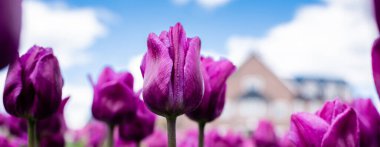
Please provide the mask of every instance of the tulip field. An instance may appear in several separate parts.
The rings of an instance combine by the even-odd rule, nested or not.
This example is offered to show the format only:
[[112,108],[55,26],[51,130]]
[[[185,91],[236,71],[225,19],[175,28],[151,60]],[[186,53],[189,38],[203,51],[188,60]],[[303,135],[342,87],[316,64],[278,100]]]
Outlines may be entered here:
[[[277,124],[266,118],[259,119],[253,129],[241,131],[233,127],[226,129],[211,124],[221,118],[227,104],[227,96],[228,79],[237,72],[240,66],[236,64],[228,58],[217,58],[203,54],[203,48],[208,45],[206,40],[202,39],[200,28],[188,26],[188,21],[177,21],[161,31],[150,30],[143,34],[146,39],[142,41],[145,47],[144,52],[138,66],[140,75],[135,75],[126,70],[118,70],[111,65],[103,65],[99,75],[89,72],[87,77],[82,77],[87,80],[92,92],[90,114],[90,118],[83,127],[74,129],[68,125],[65,113],[76,111],[66,106],[75,98],[65,95],[63,91],[66,84],[63,61],[59,56],[60,52],[53,46],[47,47],[43,44],[37,44],[24,49],[21,42],[23,27],[22,11],[24,11],[21,0],[0,0],[0,70],[6,70],[5,81],[0,82],[5,87],[2,94],[4,109],[0,114],[0,147],[183,147],[364,147],[375,147],[380,146],[380,114],[377,109],[377,105],[371,98],[353,98],[348,101],[338,97],[323,101],[322,106],[313,112],[294,111],[287,121],[288,127],[284,133],[279,133],[276,128]],[[372,75],[371,79],[380,95],[380,42],[378,38],[374,43],[370,54],[371,58]],[[380,4],[379,0],[374,0],[370,2],[374,13],[372,18],[380,31]],[[192,123],[195,127],[185,126],[182,130],[178,129],[178,120],[179,116],[186,117],[187,122]],[[143,79],[141,88],[135,86],[138,78]],[[164,120],[164,127],[157,124],[158,120]],[[27,50],[23,54],[20,50]],[[261,83],[256,81],[256,86]]]

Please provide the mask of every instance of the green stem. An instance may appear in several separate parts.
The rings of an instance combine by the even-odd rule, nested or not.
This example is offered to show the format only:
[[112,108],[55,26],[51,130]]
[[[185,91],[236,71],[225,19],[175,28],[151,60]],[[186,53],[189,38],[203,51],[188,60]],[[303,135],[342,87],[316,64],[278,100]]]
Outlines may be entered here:
[[114,133],[114,129],[115,125],[111,124],[109,124],[108,127],[108,137],[107,142],[108,140],[107,144],[108,142],[108,147],[113,147],[114,145],[114,139],[113,141],[114,136],[113,138]]
[[28,119],[28,147],[34,147],[38,146],[36,144],[36,121],[33,119]]
[[168,147],[176,147],[176,129],[175,131],[176,127],[175,129],[176,125],[176,116],[172,117],[166,117],[167,122],[167,126],[168,140]]
[[203,122],[199,122],[198,124],[199,128],[198,126],[199,130],[198,139],[198,147],[203,147],[204,145],[204,132],[205,124],[207,124]]

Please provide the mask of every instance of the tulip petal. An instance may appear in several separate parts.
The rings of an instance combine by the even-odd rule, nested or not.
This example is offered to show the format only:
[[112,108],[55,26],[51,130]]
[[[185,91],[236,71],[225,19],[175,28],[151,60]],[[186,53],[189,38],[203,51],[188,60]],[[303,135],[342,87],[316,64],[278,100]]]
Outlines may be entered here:
[[378,95],[380,94],[380,38],[376,39],[373,45],[372,50],[372,67],[373,77],[376,88]]
[[173,92],[170,85],[170,82],[172,75],[173,62],[170,57],[168,50],[165,46],[156,35],[152,33],[148,38],[148,51],[145,58],[145,69],[143,89],[143,94],[144,102],[148,105],[149,109],[158,114],[162,115],[167,114],[172,111],[172,105],[168,99],[170,99],[171,94],[168,94]]
[[379,146],[380,144],[380,116],[370,99],[355,99],[352,103],[351,105],[354,109],[356,112],[359,119],[360,129],[360,146]]
[[187,85],[184,88],[183,100],[183,104],[186,104],[186,108],[185,113],[188,112],[193,111],[200,103],[202,99],[203,95],[203,77],[201,72],[200,61],[200,52],[201,42],[199,38],[195,37],[190,40],[189,44],[189,48],[187,53],[186,56],[184,68],[184,85]]
[[[7,112],[11,114],[12,115],[17,116],[21,115],[17,107],[19,106],[17,104],[18,98],[21,94],[23,89],[22,74],[23,73],[20,61],[18,59],[11,63],[10,65],[7,76],[3,95],[3,100],[4,106]],[[29,105],[24,107],[31,107],[31,102],[25,104],[29,104]]]
[[290,130],[288,136],[290,141],[291,141],[297,146],[305,147],[306,146],[312,146],[319,147],[321,144],[323,136],[326,132],[329,126],[329,124],[324,120],[317,116],[313,114],[307,113],[296,113],[291,116],[291,125]]
[[359,145],[359,127],[357,117],[355,111],[351,108],[347,109],[343,112],[344,113],[339,114],[335,120],[332,123],[330,127],[326,133],[323,137],[322,143],[322,147],[344,146],[347,147],[358,147]]
[[[222,88],[228,77],[235,71],[236,67],[229,61],[225,59],[211,63],[207,63],[210,61],[205,61],[206,63],[202,63],[205,65],[207,72],[210,78],[212,89],[217,91]],[[203,60],[201,61],[203,62]]]
[[40,58],[36,64],[34,71],[30,74],[30,79],[33,84],[34,88],[36,94],[33,107],[32,108],[35,118],[40,119],[46,118],[56,112],[60,104],[62,96],[63,81],[61,76],[61,72],[59,66],[58,61],[53,54],[48,54]]
[[338,115],[343,112],[348,108],[347,104],[345,104],[342,102],[338,100],[334,100],[332,101],[328,101],[323,105],[322,109],[319,110],[316,114],[319,116],[323,119],[330,124],[332,123],[332,122],[337,116]]

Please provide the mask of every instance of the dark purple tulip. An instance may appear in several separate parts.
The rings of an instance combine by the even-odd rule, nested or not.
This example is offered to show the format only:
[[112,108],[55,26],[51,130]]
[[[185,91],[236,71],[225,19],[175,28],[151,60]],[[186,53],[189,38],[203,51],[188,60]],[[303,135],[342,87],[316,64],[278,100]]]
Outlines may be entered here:
[[13,116],[20,117],[38,119],[44,119],[54,114],[57,110],[61,101],[63,81],[58,61],[54,55],[51,48],[45,48],[37,46],[33,46],[28,52],[10,64],[6,80],[3,99],[5,110]]
[[200,66],[200,54],[201,42],[198,37],[191,38],[187,38],[185,31],[180,23],[177,23],[174,27],[170,27],[169,32],[164,31],[158,36],[153,33],[149,34],[148,40],[147,42],[148,50],[144,57],[141,67],[142,74],[144,78],[143,91],[143,95],[144,101],[150,110],[159,115],[167,117],[168,116],[173,117],[192,111],[199,106],[202,99],[203,91],[203,81]]
[[139,143],[141,141],[146,137],[153,133],[154,129],[155,119],[155,115],[147,109],[143,101],[142,100],[138,100],[138,110],[136,116],[131,122],[127,122],[120,124],[119,129],[120,138],[126,141],[131,141]]
[[104,122],[110,125],[120,124],[124,120],[128,120],[132,119],[135,115],[137,108],[136,104],[137,102],[138,96],[134,93],[133,88],[133,76],[128,72],[123,72],[117,73],[113,71],[110,67],[105,67],[103,71],[100,75],[96,85],[94,85],[94,97],[92,105],[92,113],[95,118]]
[[372,69],[374,81],[376,88],[378,94],[380,94],[380,38],[376,39],[373,45],[372,50]]
[[324,147],[339,146],[347,146],[352,147],[359,146],[359,125],[356,113],[352,108],[345,104],[337,100],[333,100],[325,103],[322,109],[315,114],[305,113],[296,113],[291,116],[291,125],[290,130],[288,136],[290,141],[292,141],[295,146],[299,146],[303,147],[308,146],[320,146]]
[[351,104],[352,108],[353,107],[357,114],[359,119],[360,129],[360,146],[373,147],[375,147],[380,146],[380,116],[370,99],[355,99]]
[[67,128],[64,117],[64,108],[66,104],[70,97],[66,97],[68,98],[63,99],[58,111],[52,116],[48,118],[41,120],[37,122],[37,137],[40,142],[40,146],[43,147],[48,147],[52,146],[57,147],[64,147],[65,145],[64,135],[67,129]]
[[191,112],[185,113],[189,118],[200,123],[204,123],[212,121],[221,115],[222,111],[224,107],[225,100],[226,86],[226,81],[229,76],[234,72],[236,68],[231,62],[226,59],[223,59],[219,61],[214,61],[211,57],[205,58],[201,57],[201,65],[203,69],[202,71],[204,82],[204,93],[202,101],[198,108]]
[[275,147],[279,146],[278,143],[277,137],[274,129],[272,123],[266,120],[260,120],[257,128],[253,135],[253,139],[257,147]]
[[19,45],[20,36],[21,24],[21,0],[1,0],[0,3],[0,58],[0,69],[1,69],[13,61],[17,56]]

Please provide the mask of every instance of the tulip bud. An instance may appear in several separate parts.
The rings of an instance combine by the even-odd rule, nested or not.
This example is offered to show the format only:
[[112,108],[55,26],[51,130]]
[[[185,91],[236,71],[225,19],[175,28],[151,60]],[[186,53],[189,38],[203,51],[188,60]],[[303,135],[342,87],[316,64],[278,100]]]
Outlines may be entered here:
[[94,97],[92,105],[92,113],[95,118],[108,124],[113,125],[121,123],[124,120],[130,120],[134,118],[137,108],[136,104],[138,99],[137,95],[133,92],[133,77],[130,73],[126,72],[115,73],[110,67],[106,67],[100,75],[97,84],[93,85],[94,91]]
[[54,114],[57,110],[60,104],[61,100],[63,81],[58,61],[54,55],[51,48],[45,48],[37,46],[33,46],[28,52],[10,64],[6,80],[3,98],[5,110],[13,116],[20,117],[38,119],[44,119]]
[[150,110],[159,115],[167,117],[167,116],[174,117],[192,111],[199,106],[202,99],[203,91],[203,81],[200,66],[200,53],[201,43],[199,37],[187,38],[185,31],[179,22],[175,26],[170,28],[169,32],[164,31],[158,36],[153,33],[149,34],[147,43],[148,47],[148,50],[144,57],[141,67],[142,74],[144,78],[143,91],[143,95],[144,101]]
[[221,115],[225,103],[226,83],[229,76],[234,72],[236,68],[231,62],[226,59],[223,59],[219,61],[215,61],[211,58],[203,58],[202,56],[201,61],[202,72],[204,81],[204,93],[202,101],[199,107],[194,110],[194,111],[186,113],[189,118],[195,121],[204,123],[212,121]]
[[0,69],[1,69],[7,65],[7,64],[12,62],[16,57],[17,59],[17,54],[19,45],[21,26],[21,0],[1,0],[0,3],[0,58]]
[[278,143],[276,134],[272,124],[269,121],[265,120],[260,120],[257,128],[253,135],[253,140],[255,143],[257,147],[274,147],[279,146]]

